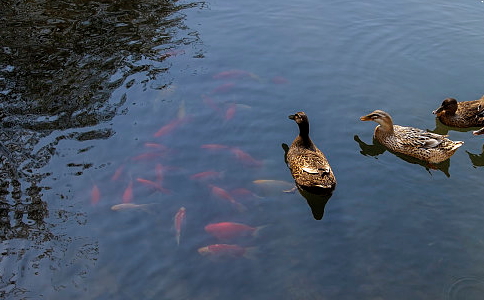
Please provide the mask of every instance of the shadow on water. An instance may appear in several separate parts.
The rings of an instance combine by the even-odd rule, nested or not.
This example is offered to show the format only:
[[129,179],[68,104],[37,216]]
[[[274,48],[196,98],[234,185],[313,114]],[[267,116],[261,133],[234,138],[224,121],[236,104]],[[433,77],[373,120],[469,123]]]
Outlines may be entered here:
[[435,170],[439,170],[443,172],[447,177],[450,177],[449,169],[450,167],[450,158],[444,161],[437,164],[431,164],[429,163],[404,154],[392,152],[387,149],[377,141],[378,140],[373,139],[373,144],[367,144],[360,139],[358,135],[354,135],[354,139],[358,144],[361,150],[360,153],[365,156],[371,156],[377,158],[378,155],[382,154],[387,150],[396,156],[405,161],[412,164],[416,164],[420,165],[426,169],[429,174],[433,174],[429,171],[432,169]]
[[[117,115],[123,113],[126,96],[122,95],[119,99],[111,99],[112,92],[123,85],[129,75],[140,73],[146,75],[145,86],[157,79],[169,69],[167,58],[181,53],[180,47],[198,41],[198,33],[189,31],[184,24],[184,9],[200,6],[200,2],[179,4],[175,1],[101,1],[86,1],[82,0],[66,1],[2,1],[1,25],[2,46],[0,54],[0,232],[2,255],[0,262],[6,276],[0,276],[0,298],[17,297],[29,292],[24,287],[18,286],[15,279],[25,276],[23,269],[38,269],[39,263],[43,258],[53,261],[64,254],[55,251],[66,251],[69,238],[54,235],[55,224],[46,224],[49,212],[63,222],[79,214],[49,211],[48,206],[56,206],[42,198],[42,191],[50,189],[40,185],[41,181],[53,174],[42,173],[41,169],[49,164],[59,142],[63,140],[81,141],[107,139],[115,133],[108,123]],[[54,240],[63,245],[53,250],[47,243]],[[82,172],[94,166],[91,162],[82,163]],[[162,89],[171,84],[166,80],[153,88]],[[26,254],[30,250],[35,254],[34,262],[25,262],[27,255],[32,259],[32,253]],[[20,260],[32,265],[21,267],[17,266]],[[59,201],[69,196],[60,194]],[[87,249],[79,248],[79,256]],[[126,89],[133,83],[127,82]]]
[[[325,207],[332,195],[333,190],[329,190],[323,194],[319,193],[314,193],[310,191],[302,189],[298,185],[297,189],[300,194],[305,198],[310,208],[314,218],[317,220],[321,220],[323,218]],[[287,153],[290,147],[284,143],[281,145],[284,151],[284,160],[287,165]]]

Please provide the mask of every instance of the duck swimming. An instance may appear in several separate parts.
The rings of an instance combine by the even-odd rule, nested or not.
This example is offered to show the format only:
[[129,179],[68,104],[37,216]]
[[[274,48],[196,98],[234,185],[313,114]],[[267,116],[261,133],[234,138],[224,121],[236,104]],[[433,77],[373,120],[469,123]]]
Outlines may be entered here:
[[471,127],[484,126],[484,96],[480,99],[471,101],[467,101],[459,102],[453,98],[446,98],[442,103],[440,107],[432,112],[444,124],[448,126],[463,128]]
[[391,116],[387,113],[381,110],[376,110],[371,113],[359,119],[363,121],[374,121],[379,124],[374,131],[374,138],[390,150],[399,153],[405,154],[430,163],[436,164],[450,158],[455,152],[465,142],[457,141],[452,141],[445,136],[425,131],[417,128],[394,125]]
[[328,194],[332,192],[336,185],[336,181],[330,165],[324,154],[317,147],[312,141],[309,136],[309,123],[307,115],[303,112],[298,112],[288,117],[296,122],[299,128],[299,135],[293,141],[287,152],[287,163],[293,177],[298,187],[304,190],[317,194]]

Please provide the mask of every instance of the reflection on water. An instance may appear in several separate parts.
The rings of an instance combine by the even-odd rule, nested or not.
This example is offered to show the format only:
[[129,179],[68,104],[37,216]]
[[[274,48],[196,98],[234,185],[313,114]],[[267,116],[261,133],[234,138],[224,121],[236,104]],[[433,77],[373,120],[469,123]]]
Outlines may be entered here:
[[475,154],[470,152],[466,150],[467,155],[468,153],[469,158],[471,161],[474,168],[484,166],[484,144],[482,147],[482,150],[480,154]]
[[385,147],[379,143],[376,139],[373,139],[373,144],[367,144],[360,139],[358,135],[354,135],[354,139],[358,144],[361,150],[360,153],[366,156],[371,156],[375,157],[383,153],[388,150],[390,152],[401,159],[412,164],[417,164],[422,166],[431,174],[430,170],[439,170],[443,172],[447,177],[450,177],[449,169],[450,165],[450,158],[444,161],[437,164],[432,164],[415,158],[407,155],[390,151]]
[[[44,199],[42,191],[48,191],[51,187],[40,185],[41,181],[53,175],[42,170],[57,153],[56,148],[59,143],[71,140],[81,142],[107,139],[116,134],[108,124],[116,115],[122,114],[126,99],[124,94],[113,99],[112,92],[121,86],[133,74],[142,74],[145,78],[145,85],[149,82],[161,89],[169,85],[168,81],[159,79],[170,67],[166,60],[181,53],[178,47],[197,41],[198,37],[184,25],[184,16],[180,11],[197,5],[192,3],[179,4],[172,1],[59,1],[44,0],[35,2],[21,1],[3,1],[2,6],[2,47],[0,51],[0,159],[0,229],[3,274],[0,295],[5,298],[30,293],[25,285],[30,281],[24,269],[30,270],[35,274],[43,274],[47,269],[60,269],[59,259],[64,256],[81,257],[87,261],[95,261],[97,254],[96,242],[87,241],[72,245],[71,238],[64,235],[62,223],[86,224],[86,217],[81,213],[73,213],[58,207],[70,196],[60,191],[55,193],[59,199]],[[78,163],[71,163],[67,166],[78,176],[94,166],[90,161]],[[89,147],[76,150],[78,154],[89,151]],[[85,268],[80,268],[78,275],[89,271]],[[134,83],[128,81],[126,88]],[[19,266],[12,262],[21,262]]]

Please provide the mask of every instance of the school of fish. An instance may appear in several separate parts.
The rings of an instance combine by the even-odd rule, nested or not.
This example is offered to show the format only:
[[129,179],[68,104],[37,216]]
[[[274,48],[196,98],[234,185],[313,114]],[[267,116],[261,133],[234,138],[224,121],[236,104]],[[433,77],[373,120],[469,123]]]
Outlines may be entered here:
[[[192,117],[186,114],[184,101],[182,101],[175,117],[161,123],[157,129],[152,132],[150,140],[143,141],[136,154],[128,157],[116,165],[110,178],[110,184],[116,184],[119,195],[107,195],[103,190],[103,184],[99,182],[93,183],[90,189],[90,205],[95,206],[102,205],[104,201],[111,201],[111,211],[117,212],[124,211],[138,211],[152,213],[161,207],[161,203],[144,203],[137,195],[139,190],[159,194],[161,199],[166,194],[177,193],[165,185],[165,177],[182,168],[164,165],[164,158],[177,154],[165,142],[174,137],[179,130],[191,122]],[[187,177],[188,181],[204,188],[210,201],[227,209],[231,209],[243,215],[250,213],[251,200],[267,197],[266,189],[270,186],[276,186],[275,193],[282,194],[284,189],[289,189],[293,184],[281,180],[261,179],[250,182],[250,187],[243,187],[232,189],[224,188],[223,181],[226,171],[215,169],[195,170]],[[256,242],[260,231],[268,224],[260,224],[256,226],[230,220],[225,220],[207,224],[204,228],[205,233],[213,239],[213,244],[201,245],[197,250],[200,255],[212,258],[252,258],[257,250]],[[219,83],[206,94],[201,95],[200,103],[210,109],[214,115],[224,122],[228,122],[236,118],[239,108],[250,109],[247,105],[239,103],[221,101],[218,96],[227,94],[238,88],[237,80],[248,80],[263,81],[260,77],[248,71],[233,69],[213,74],[213,79]],[[231,157],[243,167],[250,168],[260,168],[264,166],[264,162],[245,151],[243,147],[208,142],[200,145],[201,153],[209,155],[223,155]],[[189,212],[189,205],[181,200],[178,209],[172,213],[172,225],[174,233],[174,243],[178,246],[183,246],[183,240],[190,237],[183,234],[187,218],[195,218],[198,214]],[[286,80],[281,77],[275,77],[271,82],[279,84],[287,84]],[[142,174],[136,174],[141,164],[151,166]],[[183,53],[167,52],[162,57],[166,58],[178,55]],[[252,190],[255,188],[260,190],[264,195],[260,195]]]

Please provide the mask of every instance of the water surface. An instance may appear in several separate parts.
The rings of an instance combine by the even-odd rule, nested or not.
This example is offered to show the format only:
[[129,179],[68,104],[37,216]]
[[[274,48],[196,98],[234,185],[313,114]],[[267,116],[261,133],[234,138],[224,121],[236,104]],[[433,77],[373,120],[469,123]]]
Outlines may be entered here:
[[[439,3],[403,2],[306,1],[291,3],[251,1],[242,3],[208,2],[57,2],[43,1],[36,4],[11,2],[2,14],[1,95],[2,120],[1,287],[0,294],[6,299],[277,299],[480,299],[484,288],[482,211],[483,140],[467,130],[455,130],[437,123],[431,113],[447,96],[469,101],[482,97],[483,45],[483,5],[480,1]],[[292,143],[298,128],[287,116],[297,111],[306,111],[311,123],[311,138],[328,157],[339,183],[326,205],[323,220],[315,220],[307,201],[298,193],[284,193],[280,187],[266,191],[253,180],[293,181],[284,161],[283,145]],[[452,139],[465,141],[465,145],[437,170],[372,146],[373,123],[359,121],[359,117],[380,108],[390,113],[396,123],[449,134]],[[264,227],[257,236],[221,241],[204,231],[204,225],[226,221]],[[199,254],[198,248],[217,243],[231,243],[250,249],[251,256],[213,260]],[[180,207],[186,207],[186,220],[177,246],[173,218]],[[230,192],[245,210],[213,194],[213,185]],[[135,210],[113,211],[111,207],[124,201],[149,205]],[[192,175],[206,171],[221,172],[203,180],[191,179]],[[162,183],[162,189],[154,189],[141,183],[138,178]],[[92,197],[93,187],[99,188],[100,198]],[[125,195],[130,185],[134,196]]]

